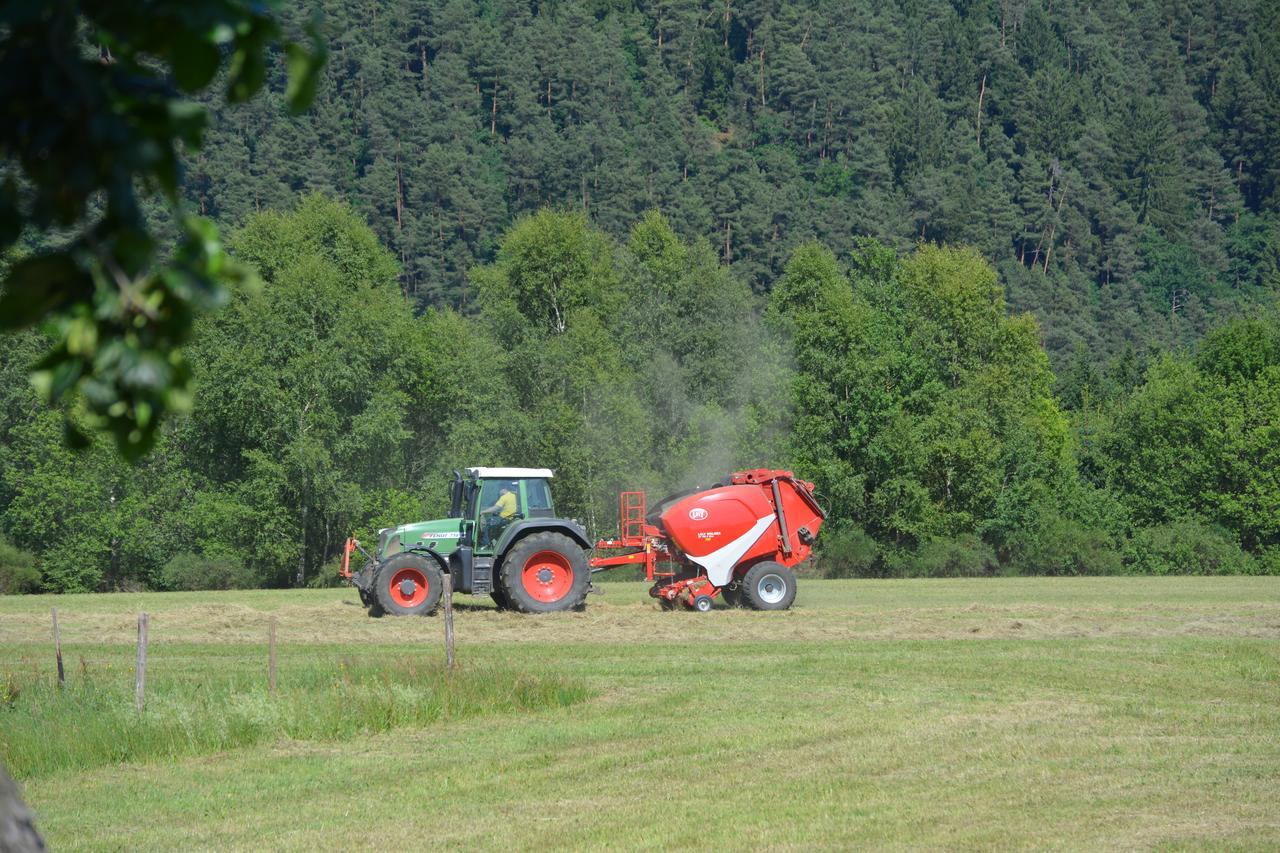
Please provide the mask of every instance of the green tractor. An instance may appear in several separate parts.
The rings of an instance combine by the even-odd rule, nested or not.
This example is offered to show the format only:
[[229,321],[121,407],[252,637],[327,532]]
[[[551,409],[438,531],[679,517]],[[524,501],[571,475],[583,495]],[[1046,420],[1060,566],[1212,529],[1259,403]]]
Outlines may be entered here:
[[[454,591],[477,595],[489,594],[499,607],[529,613],[555,612],[581,607],[590,588],[590,569],[586,554],[591,544],[581,523],[557,517],[548,484],[554,473],[550,469],[477,467],[455,472],[449,487],[450,510],[447,518],[414,523],[380,530],[375,554],[370,554],[354,539],[347,539],[340,574],[356,587],[370,615],[423,615],[433,613],[441,600],[445,572],[449,574]],[[350,556],[356,549],[367,558],[358,573],[350,569]]]

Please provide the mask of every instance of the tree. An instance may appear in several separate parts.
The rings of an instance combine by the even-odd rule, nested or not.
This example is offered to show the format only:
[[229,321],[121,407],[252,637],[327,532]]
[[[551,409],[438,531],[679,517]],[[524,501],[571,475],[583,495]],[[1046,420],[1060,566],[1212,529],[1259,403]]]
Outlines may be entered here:
[[386,503],[386,493],[421,481],[429,463],[414,452],[417,435],[429,441],[433,414],[414,403],[431,396],[442,379],[427,357],[423,328],[399,293],[396,263],[363,221],[346,206],[310,195],[291,213],[260,213],[231,237],[237,256],[263,279],[262,288],[237,290],[226,310],[201,321],[191,354],[198,385],[192,416],[177,431],[188,464],[204,484],[185,521],[201,551],[229,550],[244,560],[270,585],[302,582],[333,553],[349,531],[361,525],[371,506]]
[[798,467],[812,474],[831,504],[832,518],[857,524],[886,547],[913,549],[939,539],[977,534],[1010,561],[1018,557],[1016,536],[1027,519],[1011,514],[1022,498],[1051,494],[1074,477],[1066,421],[1051,396],[1052,375],[1032,320],[1008,317],[994,270],[973,252],[925,246],[901,261],[875,243],[864,243],[847,274],[823,248],[811,245],[795,253],[770,302],[771,319],[790,333],[796,360],[793,450]]
[[[51,318],[58,328],[55,345],[37,367],[36,379],[47,400],[81,408],[84,421],[111,431],[121,452],[132,459],[151,447],[162,415],[188,403],[190,371],[179,349],[191,331],[194,315],[225,302],[225,285],[242,281],[246,273],[225,254],[214,223],[188,214],[182,203],[182,153],[200,148],[205,124],[205,110],[182,97],[208,88],[224,66],[226,99],[239,103],[253,96],[267,80],[270,45],[281,44],[290,69],[290,105],[300,111],[311,99],[324,48],[313,28],[310,49],[283,39],[281,26],[266,6],[244,0],[163,1],[144,5],[59,0],[47,3],[7,6],[0,29],[0,97],[10,118],[0,129],[0,153],[8,162],[0,192],[0,251],[23,241],[24,256],[9,268],[0,297],[0,328],[13,329]],[[177,232],[176,247],[167,253],[158,228],[149,223],[148,197],[162,202]],[[66,430],[73,442],[85,443],[78,425],[68,416]]]

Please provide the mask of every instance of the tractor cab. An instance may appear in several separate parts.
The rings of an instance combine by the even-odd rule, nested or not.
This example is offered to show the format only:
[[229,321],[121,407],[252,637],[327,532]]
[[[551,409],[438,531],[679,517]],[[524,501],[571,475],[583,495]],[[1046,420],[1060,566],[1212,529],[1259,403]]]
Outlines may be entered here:
[[516,523],[528,519],[556,518],[548,482],[554,474],[549,468],[468,468],[464,477],[457,471],[451,487],[451,506],[458,506],[461,540],[472,542],[475,555],[492,555]]

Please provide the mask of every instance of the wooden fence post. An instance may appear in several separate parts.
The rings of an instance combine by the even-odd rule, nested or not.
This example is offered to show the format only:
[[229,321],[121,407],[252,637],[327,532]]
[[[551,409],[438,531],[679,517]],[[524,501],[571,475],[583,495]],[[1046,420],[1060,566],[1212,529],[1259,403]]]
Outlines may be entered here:
[[139,614],[138,621],[138,636],[137,655],[135,671],[135,702],[137,713],[142,713],[145,703],[145,684],[148,638],[149,616],[144,612]]
[[269,690],[273,695],[276,691],[277,683],[277,654],[276,649],[277,621],[274,615],[270,619],[269,640]]
[[57,609],[52,607],[52,625],[54,637],[56,664],[58,684],[59,688],[65,686],[65,673],[60,638],[60,632]]
[[443,589],[442,594],[444,609],[444,625],[447,668],[451,670],[455,667],[454,641],[454,630],[452,600],[453,591],[451,577],[448,573],[443,573]]

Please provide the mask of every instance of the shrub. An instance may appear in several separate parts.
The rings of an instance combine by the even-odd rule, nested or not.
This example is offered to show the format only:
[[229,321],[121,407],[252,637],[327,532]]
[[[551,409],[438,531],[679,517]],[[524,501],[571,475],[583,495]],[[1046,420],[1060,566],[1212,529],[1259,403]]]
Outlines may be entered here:
[[1265,575],[1280,575],[1280,546],[1275,546],[1264,550],[1255,557],[1255,566],[1258,574]]
[[[325,588],[332,588],[342,586],[345,582],[339,574],[341,563],[341,554],[322,566],[320,570],[312,573],[306,582],[307,587],[312,589]],[[352,569],[356,571],[362,564],[363,559],[357,552],[352,559]]]
[[0,594],[18,594],[39,592],[41,585],[41,573],[35,564],[36,560],[35,556],[16,547],[4,540],[0,540]]
[[853,526],[820,536],[816,560],[821,576],[829,578],[875,577],[882,573],[881,550],[875,540],[859,527]]
[[971,577],[993,575],[999,566],[994,549],[975,534],[965,533],[952,538],[941,538],[930,541],[921,548],[913,561],[905,564],[908,575],[920,577]]
[[1120,573],[1123,569],[1122,558],[1110,536],[1104,531],[1055,513],[1044,520],[1034,536],[1027,537],[1019,554],[1006,568],[1010,574],[1035,575],[1103,575]]
[[1224,529],[1207,525],[1195,519],[1183,518],[1167,524],[1139,529],[1130,541],[1125,553],[1125,569],[1132,574],[1175,575],[1203,574],[1207,575],[1252,574],[1264,568],[1240,548],[1234,537]]
[[199,590],[242,589],[256,587],[256,578],[240,559],[224,554],[197,554],[188,552],[176,555],[166,563],[161,572],[161,581],[165,589],[190,591]]
[[92,535],[76,535],[43,553],[41,564],[45,589],[52,592],[75,593],[91,592],[100,589],[103,583],[104,569],[110,562],[109,549]]

